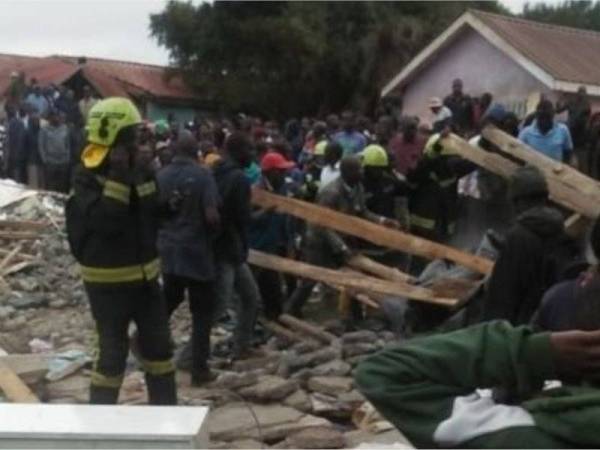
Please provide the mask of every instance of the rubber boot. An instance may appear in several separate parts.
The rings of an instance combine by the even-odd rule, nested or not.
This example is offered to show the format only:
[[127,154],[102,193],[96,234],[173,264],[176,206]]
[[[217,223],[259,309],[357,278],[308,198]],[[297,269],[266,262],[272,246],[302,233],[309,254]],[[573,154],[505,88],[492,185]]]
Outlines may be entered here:
[[104,387],[92,385],[90,387],[89,404],[97,404],[99,405],[104,404],[106,405],[117,404],[119,395],[119,388]]
[[158,375],[145,374],[145,378],[148,391],[149,404],[154,405],[177,405],[177,400],[175,374],[173,373],[168,373],[170,374]]

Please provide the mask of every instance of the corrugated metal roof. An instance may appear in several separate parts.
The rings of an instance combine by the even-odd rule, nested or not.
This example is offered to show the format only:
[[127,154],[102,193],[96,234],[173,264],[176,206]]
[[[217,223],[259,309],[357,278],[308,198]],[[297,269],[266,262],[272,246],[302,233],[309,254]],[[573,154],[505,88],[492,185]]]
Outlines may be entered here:
[[0,93],[5,92],[8,86],[10,73],[14,71],[23,71],[27,81],[34,76],[41,85],[62,83],[81,70],[83,75],[98,91],[102,96],[133,96],[146,95],[163,99],[183,100],[198,99],[197,95],[185,85],[180,76],[167,77],[167,67],[128,62],[91,58],[87,58],[84,64],[79,64],[79,58],[62,56],[36,57],[0,54]]
[[600,85],[600,33],[587,30],[565,27],[504,16],[475,10],[471,10],[472,13],[514,48],[558,80],[585,84]]

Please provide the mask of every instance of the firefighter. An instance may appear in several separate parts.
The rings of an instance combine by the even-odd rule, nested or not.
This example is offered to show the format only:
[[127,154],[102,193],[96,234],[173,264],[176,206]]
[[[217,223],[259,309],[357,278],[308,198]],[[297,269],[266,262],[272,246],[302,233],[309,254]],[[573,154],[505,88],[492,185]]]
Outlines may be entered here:
[[68,238],[72,252],[80,264],[83,281],[89,298],[92,315],[96,323],[98,344],[91,380],[90,404],[116,404],[124,375],[129,348],[128,327],[132,321],[137,326],[140,362],[145,372],[150,404],[161,405],[176,404],[176,391],[172,350],[166,307],[158,286],[159,262],[157,257],[158,205],[156,185],[152,173],[137,162],[137,128],[141,121],[140,113],[129,99],[113,97],[100,101],[90,111],[87,124],[88,145],[82,153],[81,162],[74,174],[73,189],[66,208]]

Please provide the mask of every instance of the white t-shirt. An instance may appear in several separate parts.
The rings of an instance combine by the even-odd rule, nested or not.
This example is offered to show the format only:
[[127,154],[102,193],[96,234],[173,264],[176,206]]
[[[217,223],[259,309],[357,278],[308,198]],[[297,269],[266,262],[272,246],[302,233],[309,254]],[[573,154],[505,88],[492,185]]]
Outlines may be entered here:
[[321,171],[319,191],[321,191],[325,186],[334,181],[338,179],[340,175],[340,163],[338,162],[333,167],[329,165],[325,166]]

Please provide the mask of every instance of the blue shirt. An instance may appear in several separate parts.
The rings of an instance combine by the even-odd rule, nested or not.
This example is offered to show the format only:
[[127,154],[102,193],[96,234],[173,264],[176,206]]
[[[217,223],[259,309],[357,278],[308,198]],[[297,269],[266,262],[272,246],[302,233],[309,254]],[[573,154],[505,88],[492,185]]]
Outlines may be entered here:
[[537,121],[534,121],[532,124],[522,129],[519,135],[519,140],[530,146],[541,153],[557,161],[566,161],[568,156],[573,151],[573,145],[571,136],[568,128],[565,124],[559,123],[555,123],[550,131],[545,134],[541,133],[537,126]]
[[361,133],[357,131],[348,132],[344,130],[337,133],[332,137],[334,141],[340,144],[343,149],[343,156],[353,155],[357,154],[363,150],[367,143],[366,137]]

